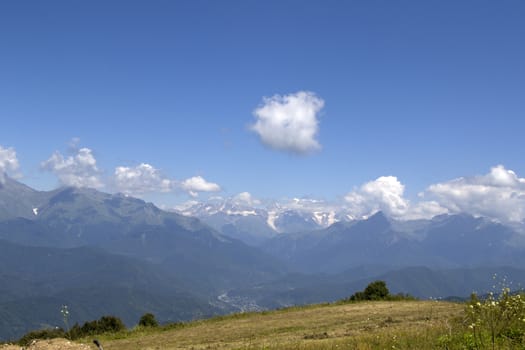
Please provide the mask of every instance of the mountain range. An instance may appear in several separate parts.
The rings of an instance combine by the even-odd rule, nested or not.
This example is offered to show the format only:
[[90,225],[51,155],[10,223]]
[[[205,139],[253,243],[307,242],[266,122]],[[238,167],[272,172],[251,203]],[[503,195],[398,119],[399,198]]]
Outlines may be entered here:
[[428,220],[401,221],[387,217],[384,213],[378,212],[362,220],[353,220],[346,215],[343,209],[339,211],[321,211],[317,208],[292,209],[274,204],[266,208],[251,206],[233,199],[194,204],[180,213],[184,215],[197,217],[224,235],[241,240],[247,244],[255,246],[279,259],[284,260],[292,270],[305,273],[314,272],[336,273],[362,265],[387,265],[392,267],[427,266],[434,268],[449,268],[503,265],[512,266],[525,266],[524,250],[525,226],[509,226],[484,218],[464,214],[440,215]]
[[269,239],[283,233],[291,233],[315,230],[325,228],[336,222],[351,220],[343,210],[338,211],[321,208],[315,205],[315,201],[294,199],[291,206],[280,204],[276,202],[271,202],[266,205],[256,205],[249,200],[245,200],[234,197],[225,199],[214,199],[194,204],[176,212],[188,217],[194,217],[198,218],[218,231],[227,236],[241,240],[247,244],[257,246]]
[[363,220],[351,220],[342,213],[298,210],[276,206],[264,209],[244,203],[227,202],[198,204],[180,213],[161,210],[151,203],[121,194],[108,194],[93,189],[66,187],[51,191],[37,191],[6,176],[0,187],[0,339],[16,338],[28,330],[48,326],[64,326],[60,311],[61,305],[69,305],[72,322],[83,322],[108,314],[118,315],[129,325],[135,324],[142,313],[153,311],[162,322],[184,320],[237,311],[258,310],[305,303],[337,300],[363,288],[372,279],[385,279],[393,292],[409,293],[422,298],[468,295],[472,290],[487,291],[494,283],[493,274],[505,275],[517,285],[525,280],[525,260],[522,230],[470,215],[441,215],[430,220],[396,221],[379,212]]

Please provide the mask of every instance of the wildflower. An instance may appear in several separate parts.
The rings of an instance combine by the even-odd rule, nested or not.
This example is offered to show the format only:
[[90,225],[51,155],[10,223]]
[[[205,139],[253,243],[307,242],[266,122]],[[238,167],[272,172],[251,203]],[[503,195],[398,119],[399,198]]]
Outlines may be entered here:
[[63,305],[61,309],[61,312],[65,318],[68,314],[69,315],[68,307],[67,305]]

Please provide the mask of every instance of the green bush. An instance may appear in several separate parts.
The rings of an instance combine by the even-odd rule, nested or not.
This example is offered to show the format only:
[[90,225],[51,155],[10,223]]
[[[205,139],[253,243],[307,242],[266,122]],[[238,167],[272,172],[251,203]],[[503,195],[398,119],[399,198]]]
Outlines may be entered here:
[[390,294],[390,293],[386,285],[385,281],[381,281],[379,280],[369,284],[365,289],[364,292],[364,297],[368,300],[385,300]]
[[61,328],[38,330],[29,332],[16,342],[22,346],[28,345],[32,340],[39,339],[66,338],[73,340],[89,336],[105,333],[116,333],[127,329],[119,317],[111,316],[104,316],[97,320],[85,322],[83,326],[76,323],[66,332]]
[[45,339],[62,338],[66,336],[66,334],[63,329],[59,328],[53,329],[47,329],[32,331],[26,334],[19,339],[17,343],[22,346],[26,346],[30,344],[33,340],[40,339]]
[[103,316],[98,320],[87,322],[80,328],[80,331],[83,336],[87,335],[91,335],[105,333],[113,333],[121,331],[126,329],[124,324],[118,317],[112,316]]
[[399,293],[394,295],[390,294],[385,281],[379,280],[372,282],[362,291],[358,291],[348,298],[341,301],[344,302],[369,301],[387,300],[390,301],[413,300],[416,300],[416,298],[408,294]]
[[77,339],[88,336],[105,333],[114,333],[125,330],[126,328],[124,324],[118,317],[112,316],[104,316],[97,320],[85,322],[83,326],[79,326],[77,322],[67,333],[67,337],[70,339]]
[[139,322],[139,326],[146,327],[158,327],[158,323],[155,317],[152,313],[146,313],[140,318]]
[[385,281],[378,280],[370,283],[365,289],[364,291],[360,291],[353,294],[349,299],[351,301],[380,300],[386,300],[390,295],[389,291],[386,285]]

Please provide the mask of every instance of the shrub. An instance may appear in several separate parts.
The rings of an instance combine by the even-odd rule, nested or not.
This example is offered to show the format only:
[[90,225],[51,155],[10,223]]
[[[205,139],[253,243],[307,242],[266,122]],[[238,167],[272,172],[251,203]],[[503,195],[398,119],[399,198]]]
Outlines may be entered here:
[[378,300],[386,300],[390,295],[389,291],[386,285],[385,281],[378,280],[370,283],[365,289],[364,291],[360,291],[353,294],[349,299],[351,301]]
[[30,344],[33,340],[38,339],[47,339],[60,338],[65,337],[65,333],[63,329],[59,328],[53,329],[47,329],[32,331],[26,334],[19,339],[17,343],[22,346],[26,346]]
[[119,317],[112,316],[104,316],[97,320],[85,322],[83,326],[79,326],[77,322],[66,332],[61,328],[38,330],[29,332],[16,342],[22,346],[27,346],[32,340],[39,339],[66,338],[73,340],[88,336],[105,333],[114,333],[126,330],[126,327]]
[[366,300],[385,300],[390,294],[390,293],[386,285],[385,281],[381,281],[379,280],[369,284],[365,289],[364,292],[364,296]]
[[83,326],[81,327],[77,324],[74,325],[67,334],[70,339],[78,339],[83,337],[88,336],[104,333],[114,333],[125,330],[126,328],[123,322],[118,317],[112,316],[104,316],[97,320],[85,322]]
[[139,322],[139,326],[146,327],[158,327],[158,323],[155,317],[152,313],[146,313],[140,318]]
[[394,295],[390,294],[385,281],[378,280],[373,282],[372,282],[362,291],[355,292],[353,295],[348,298],[342,300],[342,302],[346,302],[365,301],[369,301],[386,300],[391,301],[414,300],[418,299],[408,294],[399,293]]

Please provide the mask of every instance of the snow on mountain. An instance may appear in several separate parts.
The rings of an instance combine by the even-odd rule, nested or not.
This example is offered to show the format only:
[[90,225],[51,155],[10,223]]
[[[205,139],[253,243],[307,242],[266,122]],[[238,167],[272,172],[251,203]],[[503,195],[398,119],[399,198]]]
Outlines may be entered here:
[[316,200],[295,198],[288,201],[263,203],[257,200],[253,200],[248,194],[243,194],[226,199],[216,198],[203,202],[191,202],[187,205],[177,210],[180,214],[197,217],[225,235],[239,239],[247,243],[256,245],[278,234],[316,230],[328,227],[336,222],[347,219],[345,214],[333,208],[326,208],[325,204]]

